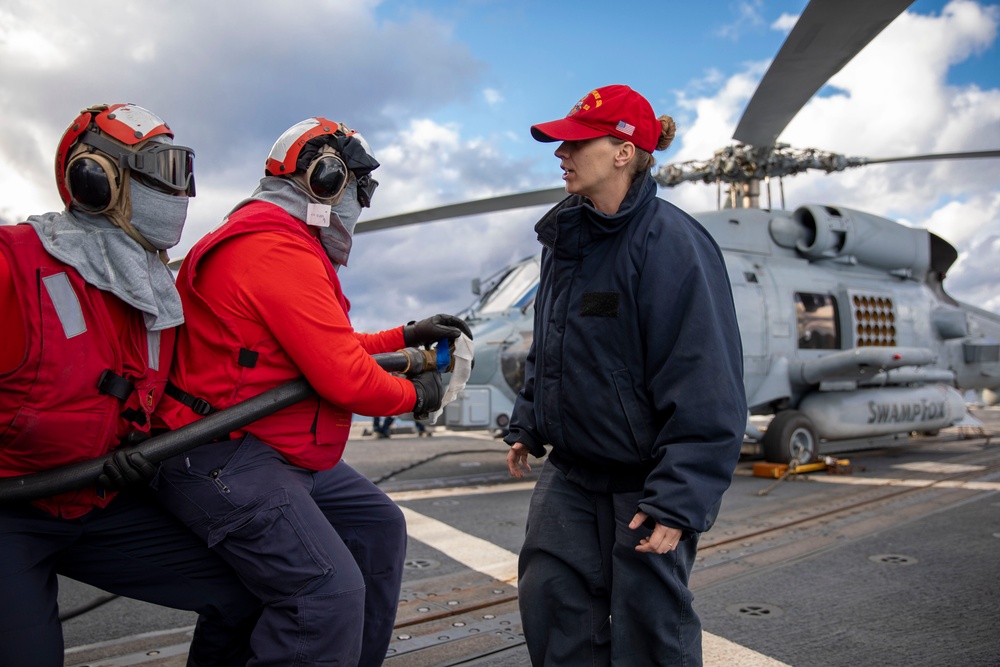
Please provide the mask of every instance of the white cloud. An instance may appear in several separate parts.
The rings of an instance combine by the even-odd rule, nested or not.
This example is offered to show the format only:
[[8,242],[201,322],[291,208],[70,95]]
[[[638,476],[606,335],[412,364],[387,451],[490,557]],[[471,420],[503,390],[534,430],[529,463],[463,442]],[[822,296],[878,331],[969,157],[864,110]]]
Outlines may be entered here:
[[736,15],[733,21],[717,29],[716,34],[722,38],[736,40],[749,27],[758,26],[763,24],[761,13],[763,6],[763,0],[740,0],[730,4],[729,10]]
[[[529,152],[531,159],[510,158],[512,145],[529,141],[524,128],[485,122],[474,125],[439,120],[442,109],[456,120],[466,105],[497,118],[500,106],[530,103],[477,60],[448,23],[422,12],[391,21],[378,18],[376,2],[329,1],[311,6],[308,16],[266,0],[218,0],[208,4],[185,0],[166,5],[92,0],[85,12],[70,13],[54,0],[8,1],[0,11],[0,80],[14,95],[0,95],[0,217],[11,221],[61,207],[52,182],[52,156],[57,139],[76,110],[99,101],[133,101],[160,113],[176,130],[178,142],[195,147],[198,190],[179,251],[184,252],[256,186],[270,145],[285,128],[315,113],[341,119],[364,133],[382,164],[371,218],[476,198],[556,186],[560,175],[550,149]],[[792,144],[874,157],[1000,147],[1000,89],[948,84],[949,67],[995,43],[999,9],[966,1],[950,3],[941,16],[902,15],[831,82],[841,92],[811,101],[781,137]],[[472,300],[468,281],[538,250],[532,226],[544,209],[537,208],[358,235],[349,267],[340,272],[359,329],[379,328],[438,311],[457,310]],[[927,227],[957,245],[961,254],[945,285],[956,297],[998,307],[984,292],[1000,282],[1000,264],[982,256],[997,249],[998,190],[995,160],[875,166],[834,175],[803,175],[784,180],[789,207],[808,202],[835,203]],[[679,134],[668,160],[706,159],[730,141],[740,114],[768,63],[747,64],[736,73],[716,60],[705,63],[705,77],[684,87],[675,106]],[[684,185],[662,194],[692,212],[716,207],[714,186]],[[761,3],[738,4],[733,28],[761,27]],[[770,27],[786,31],[790,17],[781,16]],[[663,66],[655,66],[657,82],[664,81]]]
[[[340,273],[347,294],[352,295],[352,320],[367,329],[380,329],[399,324],[399,313],[407,313],[410,318],[433,312],[456,312],[473,301],[469,287],[471,278],[492,273],[504,265],[539,251],[532,226],[544,209],[535,208],[432,223],[359,235],[355,239],[349,266]],[[383,166],[375,173],[381,184],[372,209],[364,213],[366,219],[559,184],[553,157],[551,182],[538,182],[527,164],[507,160],[498,145],[481,138],[463,139],[460,126],[415,118],[390,143],[375,152]]]
[[476,85],[483,66],[452,36],[450,27],[425,14],[414,14],[406,23],[376,20],[374,2],[328,1],[299,11],[265,0],[218,0],[209,4],[187,0],[169,4],[123,3],[112,0],[92,0],[84,11],[67,12],[62,2],[35,0],[0,10],[0,76],[4,89],[18,94],[0,95],[0,111],[6,120],[0,131],[0,165],[14,165],[30,188],[13,188],[3,181],[4,206],[17,217],[35,213],[39,200],[58,206],[51,183],[51,161],[58,138],[78,110],[95,103],[128,101],[147,107],[165,119],[176,132],[178,142],[196,148],[196,172],[206,184],[235,164],[243,164],[255,183],[265,154],[281,130],[310,115],[331,115],[359,128],[373,142],[404,127],[416,109],[426,112],[461,98],[470,85]]
[[799,18],[799,15],[794,15],[786,13],[783,13],[780,17],[771,24],[771,29],[782,32],[790,32]]
[[501,92],[495,89],[489,88],[483,91],[484,97],[488,104],[492,105],[496,105],[501,103],[505,100]]

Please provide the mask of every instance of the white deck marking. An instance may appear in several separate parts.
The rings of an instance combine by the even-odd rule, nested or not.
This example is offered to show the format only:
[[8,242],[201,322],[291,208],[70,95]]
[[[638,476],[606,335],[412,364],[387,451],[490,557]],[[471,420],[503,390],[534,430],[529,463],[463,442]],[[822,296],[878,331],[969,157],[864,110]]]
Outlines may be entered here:
[[1000,491],[1000,482],[920,479],[869,478],[861,477],[851,477],[839,475],[818,475],[807,477],[811,481],[826,483],[852,485],[891,486],[912,487],[917,488],[926,487],[960,489],[979,491]]
[[[517,555],[488,541],[465,533],[447,524],[404,507],[401,507],[406,519],[409,536],[443,553],[469,568],[510,584],[517,584]],[[744,667],[790,667],[786,664],[707,632],[703,636],[704,667],[730,667],[735,664]],[[484,488],[495,489],[489,487],[465,487],[465,494],[472,493],[474,488],[481,493]],[[389,494],[397,502],[406,493]],[[438,492],[440,496],[462,494]],[[422,498],[433,497],[422,494]],[[460,489],[448,489],[453,492]]]
[[517,555],[488,541],[465,533],[447,524],[404,507],[401,507],[406,520],[408,535],[433,548],[473,570],[507,583],[516,584],[517,578]]
[[456,487],[411,491],[392,492],[387,494],[393,501],[398,502],[454,496],[473,495],[488,493],[499,493],[515,491],[531,491],[535,485],[534,481],[507,483],[491,485],[482,485],[463,487]]

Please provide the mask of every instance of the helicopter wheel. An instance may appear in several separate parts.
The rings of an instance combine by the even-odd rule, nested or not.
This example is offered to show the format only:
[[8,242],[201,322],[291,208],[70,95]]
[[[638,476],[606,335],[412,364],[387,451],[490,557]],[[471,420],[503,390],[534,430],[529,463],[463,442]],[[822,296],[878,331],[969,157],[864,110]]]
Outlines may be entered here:
[[817,458],[817,438],[813,424],[807,416],[797,410],[786,410],[776,414],[765,432],[762,442],[765,459],[773,463],[788,463],[793,460],[803,463],[809,463]]

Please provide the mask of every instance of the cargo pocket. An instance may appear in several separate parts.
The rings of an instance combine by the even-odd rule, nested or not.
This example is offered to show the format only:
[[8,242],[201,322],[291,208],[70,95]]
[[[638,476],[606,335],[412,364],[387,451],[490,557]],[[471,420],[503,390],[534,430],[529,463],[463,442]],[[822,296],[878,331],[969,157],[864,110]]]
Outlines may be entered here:
[[311,531],[299,518],[284,489],[277,489],[230,514],[210,529],[208,536],[208,546],[221,555],[239,574],[246,586],[266,603],[276,599],[295,596],[312,582],[329,574],[335,570],[332,562],[318,544]]

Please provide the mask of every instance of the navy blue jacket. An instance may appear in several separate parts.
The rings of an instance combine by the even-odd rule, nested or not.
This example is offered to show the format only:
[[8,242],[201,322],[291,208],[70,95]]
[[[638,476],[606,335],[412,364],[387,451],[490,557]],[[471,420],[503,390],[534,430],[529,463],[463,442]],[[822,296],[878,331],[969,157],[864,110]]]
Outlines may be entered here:
[[525,367],[525,384],[516,401],[506,443],[522,442],[538,457],[551,445],[550,461],[584,487],[597,492],[644,491],[639,508],[660,523],[690,532],[702,532],[710,528],[739,458],[747,416],[742,370],[742,347],[729,280],[720,248],[701,225],[684,212],[656,196],[656,182],[648,175],[635,181],[615,215],[599,213],[581,196],[571,195],[547,213],[535,227],[543,247],[540,282],[535,304],[534,337]]

